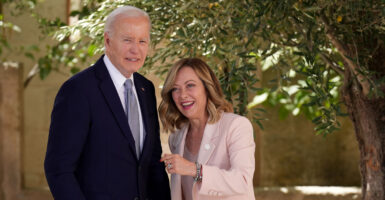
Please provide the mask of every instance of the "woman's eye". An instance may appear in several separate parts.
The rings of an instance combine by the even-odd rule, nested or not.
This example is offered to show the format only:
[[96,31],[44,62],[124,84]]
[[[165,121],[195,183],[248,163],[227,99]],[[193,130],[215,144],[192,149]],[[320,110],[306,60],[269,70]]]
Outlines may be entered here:
[[194,84],[188,84],[187,87],[188,88],[194,87],[196,85]]

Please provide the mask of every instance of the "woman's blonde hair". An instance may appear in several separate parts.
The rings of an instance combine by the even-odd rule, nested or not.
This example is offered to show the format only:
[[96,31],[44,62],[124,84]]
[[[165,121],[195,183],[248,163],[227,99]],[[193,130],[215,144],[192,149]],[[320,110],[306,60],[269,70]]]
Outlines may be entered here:
[[186,58],[180,60],[173,65],[168,74],[161,92],[162,100],[159,107],[159,113],[161,121],[163,125],[163,129],[167,132],[173,132],[177,129],[180,129],[184,123],[186,123],[188,120],[178,109],[173,101],[171,92],[174,86],[176,76],[179,70],[184,67],[189,67],[193,69],[204,85],[207,96],[207,103],[206,108],[208,115],[208,123],[214,123],[218,121],[220,117],[221,112],[233,112],[232,105],[225,99],[219,82],[214,73],[206,63],[202,60],[198,58]]

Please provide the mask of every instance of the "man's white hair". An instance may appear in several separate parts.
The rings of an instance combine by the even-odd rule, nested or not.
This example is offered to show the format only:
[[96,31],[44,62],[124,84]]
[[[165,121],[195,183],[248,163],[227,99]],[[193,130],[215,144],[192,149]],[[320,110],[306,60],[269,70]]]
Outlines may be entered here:
[[149,15],[144,11],[136,7],[132,6],[123,6],[117,8],[110,13],[107,18],[105,24],[104,32],[110,34],[108,35],[112,35],[114,22],[118,16],[131,17],[146,17],[151,29],[151,21]]

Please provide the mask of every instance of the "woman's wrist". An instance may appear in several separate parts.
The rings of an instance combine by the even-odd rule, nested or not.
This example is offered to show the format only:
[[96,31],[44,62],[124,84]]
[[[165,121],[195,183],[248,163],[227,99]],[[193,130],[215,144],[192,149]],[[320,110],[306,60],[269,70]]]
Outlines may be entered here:
[[192,170],[190,172],[190,176],[195,177],[196,175],[197,167],[196,169],[196,164],[192,162],[192,167],[191,168]]

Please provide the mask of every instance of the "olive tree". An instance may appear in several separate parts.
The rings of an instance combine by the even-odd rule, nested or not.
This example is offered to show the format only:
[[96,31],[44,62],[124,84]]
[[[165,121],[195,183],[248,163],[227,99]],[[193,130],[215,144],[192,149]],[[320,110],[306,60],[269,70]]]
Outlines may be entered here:
[[[258,1],[253,4],[256,11],[255,22],[259,24],[259,30],[261,34],[256,33],[273,45],[265,50],[277,49],[280,53],[275,66],[281,70],[292,69],[300,75],[295,78],[302,80],[302,84],[298,87],[299,91],[307,92],[310,101],[302,105],[315,107],[319,115],[314,115],[313,122],[317,124],[317,130],[325,133],[329,133],[339,126],[336,116],[341,115],[341,105],[346,106],[347,112],[353,123],[360,152],[360,168],[362,180],[362,199],[384,199],[385,177],[385,101],[384,97],[385,59],[385,1],[377,0],[362,1],[358,0],[346,1],[302,0],[304,1]],[[341,85],[337,80],[342,80]]]

